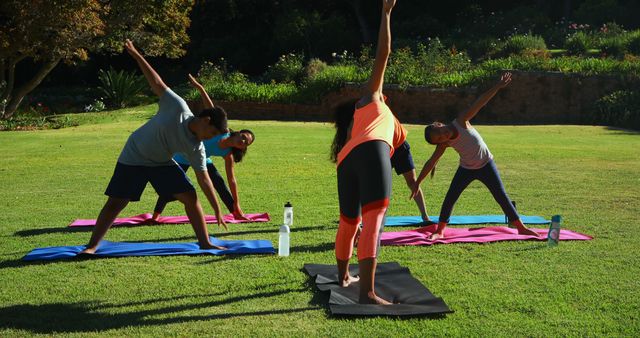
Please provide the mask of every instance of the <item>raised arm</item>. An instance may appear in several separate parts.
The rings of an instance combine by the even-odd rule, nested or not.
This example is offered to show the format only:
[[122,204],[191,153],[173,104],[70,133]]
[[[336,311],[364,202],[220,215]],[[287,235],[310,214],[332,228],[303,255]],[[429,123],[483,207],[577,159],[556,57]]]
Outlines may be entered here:
[[214,192],[214,188],[210,178],[207,172],[208,171],[194,170],[199,185],[202,190],[207,198],[210,204],[214,210],[216,218],[217,218],[218,226],[223,226],[227,231],[228,229],[226,223],[223,218],[217,198]]
[[382,0],[382,10],[381,19],[378,37],[378,41],[375,60],[371,76],[365,88],[365,95],[370,96],[371,100],[379,100],[381,96],[387,62],[391,51],[391,41],[390,18],[392,9],[397,1],[395,0]]
[[461,112],[457,118],[459,124],[464,126],[466,122],[471,120],[479,111],[482,108],[494,97],[499,90],[507,86],[511,81],[512,75],[509,71],[501,76],[500,80],[490,89],[479,97],[472,105],[468,110]]
[[152,90],[157,96],[161,97],[168,88],[161,78],[137,50],[131,41],[128,38],[125,43],[125,48],[130,55],[135,59],[148,82]]
[[229,153],[228,155],[224,157],[225,163],[225,168],[227,179],[228,184],[234,201],[234,209],[232,212],[236,219],[240,219],[247,220],[240,206],[238,190],[237,183],[235,176],[234,165],[234,161],[233,154]]
[[414,198],[418,191],[421,183],[426,177],[435,167],[437,163],[445,151],[448,146],[444,144],[437,144],[436,148],[431,156],[427,161],[423,167],[413,187],[412,186],[411,198]]
[[202,101],[204,109],[210,109],[214,107],[213,101],[211,99],[207,93],[204,87],[190,74],[188,76],[190,84],[199,91]]

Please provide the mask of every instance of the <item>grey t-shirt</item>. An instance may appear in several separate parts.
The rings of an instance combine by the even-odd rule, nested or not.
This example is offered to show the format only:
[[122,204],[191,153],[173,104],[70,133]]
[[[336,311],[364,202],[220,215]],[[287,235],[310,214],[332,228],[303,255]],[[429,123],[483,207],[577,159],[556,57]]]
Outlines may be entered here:
[[466,169],[479,169],[485,166],[493,157],[486,144],[475,128],[464,129],[455,119],[452,124],[454,125],[458,132],[458,137],[452,140],[448,141],[448,145],[454,148],[460,154],[460,166]]
[[188,128],[189,122],[195,117],[188,107],[185,101],[168,88],[160,99],[158,112],[147,122],[130,135],[120,155],[118,162],[128,165],[157,167],[175,165],[172,156],[176,153],[182,153],[186,156],[194,170],[206,171],[206,160],[205,149],[202,143]]

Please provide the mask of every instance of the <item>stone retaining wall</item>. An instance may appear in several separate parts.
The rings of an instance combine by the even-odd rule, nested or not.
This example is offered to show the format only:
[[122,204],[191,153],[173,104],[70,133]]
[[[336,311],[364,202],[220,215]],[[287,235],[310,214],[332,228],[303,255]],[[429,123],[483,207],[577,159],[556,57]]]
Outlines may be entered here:
[[[495,124],[579,124],[584,121],[583,116],[590,111],[595,101],[601,97],[613,91],[632,87],[639,88],[640,79],[615,76],[590,76],[543,72],[513,72],[513,81],[509,86],[498,93],[477,116],[474,121],[478,123]],[[444,121],[450,120],[460,111],[468,107],[490,84],[477,87],[437,89],[426,87],[412,87],[401,89],[393,85],[385,86],[384,91],[389,99],[388,104],[401,122],[407,123],[426,124],[435,120]],[[240,102],[217,101],[228,113],[231,119],[253,120],[316,121],[324,122],[329,121],[331,107],[347,98],[357,98],[360,86],[351,84],[326,96],[319,105],[284,104],[274,103]],[[196,112],[200,102],[190,102]]]

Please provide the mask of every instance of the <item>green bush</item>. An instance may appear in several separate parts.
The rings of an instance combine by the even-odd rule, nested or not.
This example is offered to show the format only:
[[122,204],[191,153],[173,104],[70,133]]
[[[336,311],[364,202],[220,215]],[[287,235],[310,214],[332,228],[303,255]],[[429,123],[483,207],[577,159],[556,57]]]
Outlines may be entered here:
[[585,55],[590,48],[592,47],[591,43],[591,39],[588,34],[582,31],[579,31],[569,36],[565,41],[564,47],[569,55]]
[[609,37],[603,38],[600,43],[600,47],[601,51],[604,55],[613,57],[621,59],[628,50],[629,40],[626,35],[616,35]]
[[305,74],[305,69],[303,65],[304,57],[303,55],[298,55],[291,53],[286,55],[282,55],[274,65],[269,66],[267,70],[263,76],[265,81],[266,82],[289,83],[297,83],[301,82]]
[[387,71],[387,83],[393,83],[405,87],[409,85],[423,85],[435,82],[435,79],[446,73],[463,72],[472,68],[471,61],[466,53],[446,48],[438,38],[431,40],[428,46],[420,43],[417,44],[415,54],[410,48],[402,48],[394,51],[391,55]]
[[72,120],[69,116],[51,115],[47,115],[30,107],[28,112],[22,112],[9,119],[0,119],[0,131],[13,130],[25,130],[48,129],[59,129],[78,125],[78,122]]
[[640,56],[640,30],[635,30],[637,31],[630,32],[629,35],[628,48],[628,52],[633,54],[637,56]]
[[315,78],[318,74],[322,73],[327,68],[327,64],[321,60],[316,58],[314,58],[309,61],[305,67],[305,76],[306,80]]
[[623,128],[640,130],[640,91],[617,91],[603,97],[596,102],[593,114],[589,123],[621,127]]
[[508,38],[498,50],[496,56],[503,57],[513,55],[521,55],[526,52],[535,51],[544,51],[548,49],[543,38],[539,36],[535,35],[525,34],[527,35],[514,35]]
[[112,67],[107,71],[99,70],[98,77],[101,83],[99,89],[102,93],[110,106],[113,108],[123,108],[136,101],[136,97],[144,91],[147,87],[147,83],[144,77],[123,71],[115,71]]
[[[433,39],[428,46],[418,43],[415,50],[404,48],[394,50],[389,61],[385,82],[389,84],[397,84],[403,87],[409,86],[454,87],[477,85],[495,77],[499,73],[505,70],[543,71],[597,75],[605,74],[632,77],[640,77],[640,63],[632,59],[618,60],[611,58],[601,58],[570,56],[552,58],[540,57],[534,54],[513,55],[505,58],[487,60],[478,64],[472,64],[467,55],[445,47],[439,40]],[[199,73],[199,79],[213,98],[217,100],[228,100],[291,103],[317,104],[329,93],[340,89],[347,83],[364,83],[370,76],[372,63],[371,49],[365,47],[358,58],[345,53],[338,55],[330,66],[319,60],[311,60],[304,68],[306,75],[300,83],[291,82],[281,83],[273,81],[265,83],[253,81],[244,74],[237,72],[230,72],[224,63],[218,65],[208,62],[203,65]],[[200,99],[197,91],[190,89],[187,99]],[[258,78],[265,81],[265,76]]]

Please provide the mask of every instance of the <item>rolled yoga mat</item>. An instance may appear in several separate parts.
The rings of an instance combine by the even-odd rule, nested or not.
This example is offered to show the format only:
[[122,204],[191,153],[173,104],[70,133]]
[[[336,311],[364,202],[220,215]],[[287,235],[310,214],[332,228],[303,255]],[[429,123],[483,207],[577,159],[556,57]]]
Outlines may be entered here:
[[[505,215],[470,215],[466,216],[463,215],[459,216],[451,216],[450,219],[449,225],[463,225],[486,224],[505,224]],[[415,226],[425,224],[421,216],[386,216],[385,226]],[[527,216],[521,215],[520,218],[523,223],[528,224],[550,224],[550,220],[547,220],[539,216]],[[433,216],[429,218],[433,223],[437,223],[439,220],[439,216]]]
[[[213,249],[207,250],[200,249],[197,243],[142,243],[101,241],[95,254],[90,256],[101,257],[149,256],[188,255],[199,255],[203,254],[214,255],[247,254],[271,254],[276,253],[271,242],[267,240],[220,240],[214,237],[210,237],[212,244],[225,247],[228,250],[217,250]],[[51,260],[75,258],[85,247],[83,244],[78,246],[65,246],[38,248],[32,251],[22,258],[25,261]]]
[[[386,232],[382,233],[380,239],[381,245],[427,245],[438,244],[461,243],[483,243],[500,241],[519,240],[535,240],[546,241],[547,237],[548,229],[530,229],[541,235],[538,237],[518,234],[516,229],[502,226],[475,228],[451,228],[447,227],[444,232],[445,237],[434,241],[428,239],[431,234],[437,229],[437,225],[433,224],[428,226],[416,229],[396,232]],[[561,229],[559,238],[561,241],[568,240],[589,240],[594,239],[590,236],[568,230]]]
[[[379,263],[376,270],[375,289],[378,296],[394,303],[393,305],[359,304],[359,282],[355,282],[346,288],[338,286],[337,265],[305,264],[303,271],[310,276],[320,291],[329,292],[330,296],[328,300],[331,314],[341,316],[423,316],[443,314],[452,312],[443,300],[433,295],[425,286],[412,276],[408,268],[402,266],[395,262]],[[353,276],[358,275],[358,265],[350,265],[350,271]]]
[[[187,216],[160,216],[157,221],[151,221],[152,214],[146,213],[126,218],[117,218],[114,222],[112,226],[129,225],[141,225],[164,224],[181,224],[190,223],[190,222]],[[269,213],[262,213],[258,214],[244,214],[250,220],[241,220],[237,219],[231,214],[223,215],[224,222],[232,224],[255,222],[266,222],[270,221]],[[96,220],[94,219],[78,219],[71,223],[68,227],[86,227],[95,226]],[[205,219],[206,223],[217,223],[217,217],[210,215],[205,215]]]

